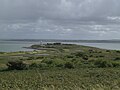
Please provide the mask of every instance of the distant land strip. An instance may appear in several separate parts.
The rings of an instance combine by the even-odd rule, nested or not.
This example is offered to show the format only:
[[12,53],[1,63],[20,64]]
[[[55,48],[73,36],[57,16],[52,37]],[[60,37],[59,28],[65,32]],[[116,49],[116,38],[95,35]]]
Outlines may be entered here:
[[32,42],[42,42],[40,41],[45,42],[70,42],[83,43],[120,43],[120,40],[68,40],[54,39],[3,39],[0,41],[19,41]]

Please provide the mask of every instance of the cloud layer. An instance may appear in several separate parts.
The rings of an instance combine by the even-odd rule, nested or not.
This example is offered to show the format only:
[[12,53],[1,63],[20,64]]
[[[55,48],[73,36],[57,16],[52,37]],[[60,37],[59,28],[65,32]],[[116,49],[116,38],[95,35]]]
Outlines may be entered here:
[[0,38],[37,38],[66,39],[107,39],[120,38],[119,27],[120,29],[120,11],[119,13],[120,5],[120,1],[118,0],[11,0],[0,0]]

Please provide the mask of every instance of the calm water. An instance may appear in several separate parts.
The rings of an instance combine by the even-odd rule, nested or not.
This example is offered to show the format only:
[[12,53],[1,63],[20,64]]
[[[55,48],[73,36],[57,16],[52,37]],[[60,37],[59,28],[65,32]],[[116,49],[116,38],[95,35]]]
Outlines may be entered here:
[[87,46],[95,47],[103,49],[116,50],[120,50],[120,43],[73,43],[75,44]]
[[80,45],[92,46],[92,47],[96,47],[104,49],[116,50],[120,50],[120,43],[83,43]]
[[[23,51],[32,51],[32,49],[27,49],[22,47],[28,47],[34,44],[39,44],[39,42],[34,42],[20,41],[0,41],[0,52],[8,52]],[[120,43],[81,43],[75,42],[77,43],[73,42],[75,43],[72,42],[70,43],[72,44],[76,44],[88,46],[96,47],[106,49],[116,50],[120,50]],[[71,42],[63,42],[65,43],[69,43]]]
[[28,42],[14,41],[0,41],[0,52],[9,52],[22,51],[32,51],[32,49],[27,49],[22,47],[28,47],[32,45],[32,44],[36,44],[32,42]]

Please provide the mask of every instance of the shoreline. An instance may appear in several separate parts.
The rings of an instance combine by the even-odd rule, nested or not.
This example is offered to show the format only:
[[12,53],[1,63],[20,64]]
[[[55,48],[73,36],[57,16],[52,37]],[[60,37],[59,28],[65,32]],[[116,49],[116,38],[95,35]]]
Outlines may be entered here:
[[[119,44],[114,43],[113,45],[106,43],[104,45],[103,43],[97,43],[97,45],[95,43],[94,44],[91,43],[91,45],[89,45],[89,43],[84,43],[84,44],[83,43],[67,43],[67,42],[62,44],[75,44],[75,45],[80,45],[80,46],[87,46],[87,47],[99,48],[99,49],[105,49],[105,50],[120,50],[120,49],[117,49],[119,47]],[[25,46],[25,47],[21,47],[21,50],[4,51],[2,50],[2,51],[0,51],[0,52],[20,52],[20,51],[22,52],[23,51],[24,52],[25,51],[25,52],[34,51],[34,50],[47,50],[51,48],[40,48],[39,49],[38,48],[36,49],[36,48],[32,48],[31,46],[33,45],[36,45],[36,44],[31,44],[31,46]],[[105,45],[108,45],[109,47],[105,46]],[[111,46],[114,46],[114,47],[111,47]],[[25,50],[22,50],[22,49],[25,49]],[[95,45],[94,45],[95,44]],[[95,46],[96,45],[96,46]],[[98,45],[98,46],[97,45]],[[111,46],[110,46],[111,45]]]

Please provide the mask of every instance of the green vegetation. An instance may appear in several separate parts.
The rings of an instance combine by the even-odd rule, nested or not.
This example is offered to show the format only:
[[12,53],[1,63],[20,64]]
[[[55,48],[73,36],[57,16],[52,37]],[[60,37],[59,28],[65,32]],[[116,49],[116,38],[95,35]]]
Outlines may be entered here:
[[27,69],[27,64],[26,64],[21,61],[9,61],[7,64],[8,70],[23,70]]
[[112,50],[108,50],[91,47],[84,46],[71,44],[51,43],[47,43],[49,44],[41,45],[33,45],[29,48],[33,48],[37,50],[32,51],[14,52],[1,52],[0,55],[0,90],[120,90],[120,51]]

